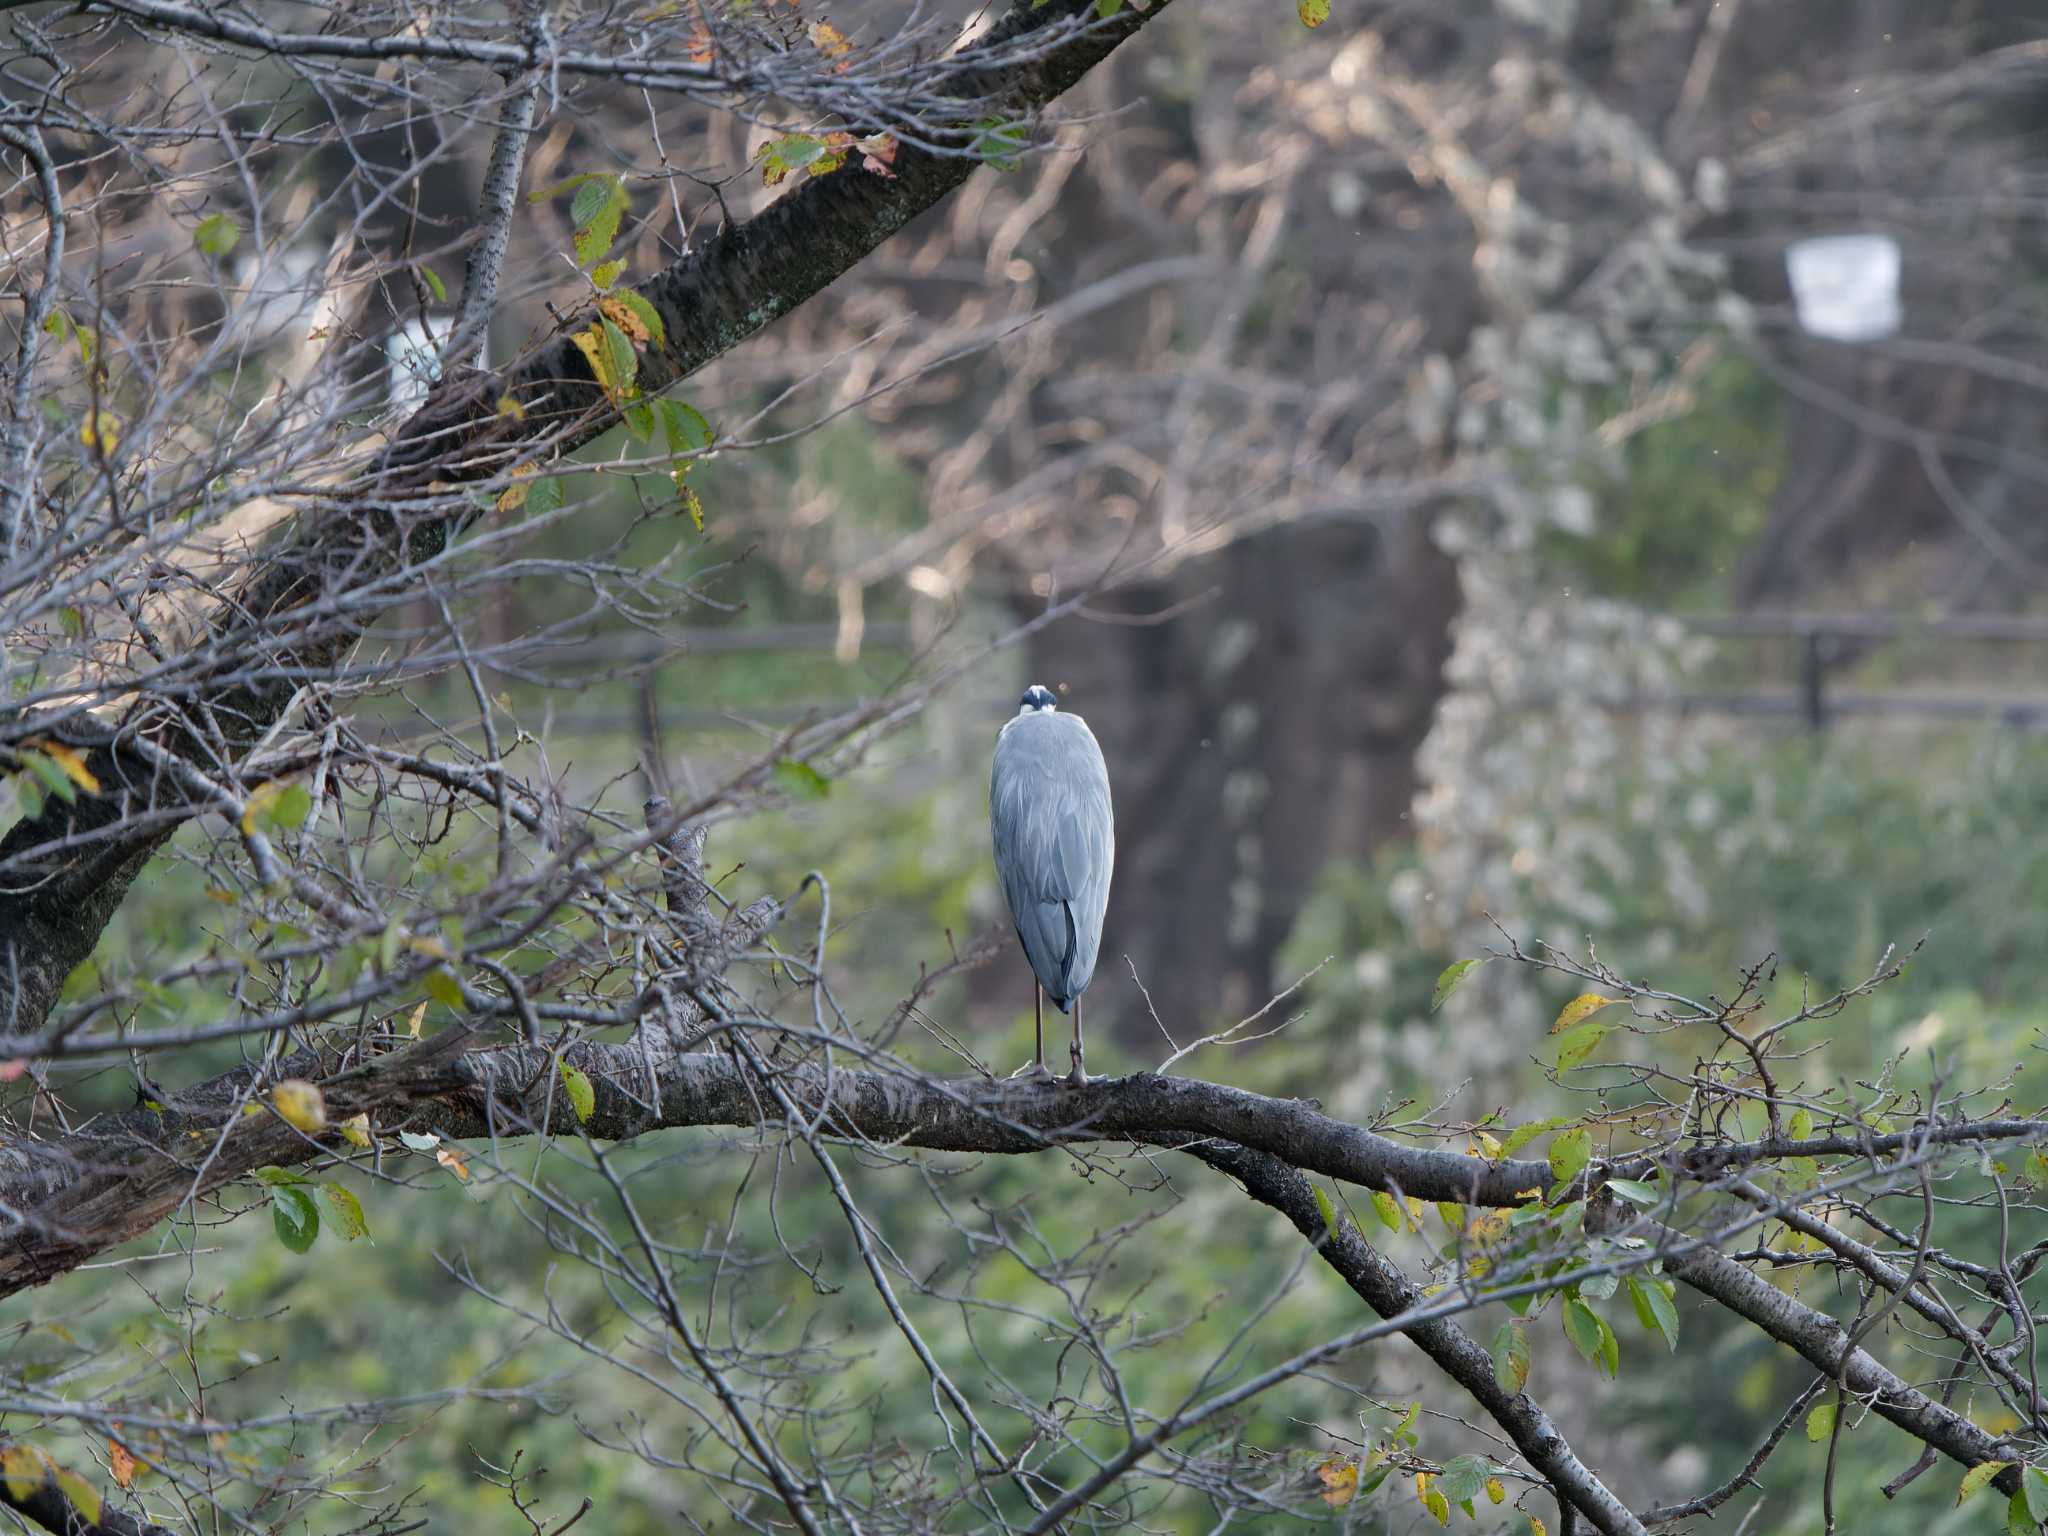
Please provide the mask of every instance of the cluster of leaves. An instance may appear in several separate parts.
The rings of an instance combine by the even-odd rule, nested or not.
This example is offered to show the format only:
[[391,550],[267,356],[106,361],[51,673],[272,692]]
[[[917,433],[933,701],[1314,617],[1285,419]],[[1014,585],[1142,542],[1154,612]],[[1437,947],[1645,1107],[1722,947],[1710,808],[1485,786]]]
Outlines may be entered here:
[[[711,450],[717,436],[706,417],[692,406],[663,397],[645,398],[639,382],[641,358],[649,350],[667,345],[666,328],[658,308],[642,293],[618,284],[626,263],[611,254],[630,201],[622,180],[608,173],[585,173],[531,195],[535,202],[573,192],[571,216],[575,257],[594,288],[593,320],[570,335],[595,379],[638,442],[651,445],[658,437],[670,460],[670,476],[681,504],[700,533],[704,525],[704,506],[689,478],[693,465]],[[559,478],[538,476],[528,465],[498,498],[498,509],[547,513],[559,509],[563,494]],[[500,408],[517,414],[521,407],[508,399]]]
[[69,745],[53,740],[36,738],[24,743],[15,752],[17,767],[15,782],[16,795],[25,815],[32,817],[40,813],[46,792],[67,804],[75,803],[79,794],[96,795],[102,786],[89,768],[84,754]]
[[[1411,1402],[1397,1423],[1356,1455],[1326,1459],[1316,1470],[1322,1500],[1332,1508],[1344,1508],[1379,1491],[1397,1471],[1411,1475],[1416,1500],[1441,1525],[1448,1526],[1451,1509],[1458,1508],[1470,1519],[1478,1519],[1478,1502],[1483,1496],[1491,1505],[1500,1506],[1508,1497],[1499,1472],[1486,1458],[1469,1454],[1453,1457],[1437,1466],[1415,1455],[1421,1441],[1415,1427],[1421,1412],[1421,1401]],[[1542,1524],[1531,1517],[1536,1536],[1545,1536]]]

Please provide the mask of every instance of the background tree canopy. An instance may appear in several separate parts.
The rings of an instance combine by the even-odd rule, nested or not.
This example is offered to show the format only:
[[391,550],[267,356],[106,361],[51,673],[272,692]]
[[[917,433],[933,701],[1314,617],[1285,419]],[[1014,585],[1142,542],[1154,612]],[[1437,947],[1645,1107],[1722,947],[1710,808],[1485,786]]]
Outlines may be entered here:
[[[2043,460],[2047,30],[2022,0],[1015,1],[1003,6],[712,0],[619,4],[0,2],[0,217],[8,272],[0,386],[0,1296],[0,1511],[29,1532],[997,1531],[2039,1531],[2048,1520],[2048,1407],[2041,1395],[2048,1117],[2036,1079],[2048,1009]],[[1028,1081],[1029,988],[989,867],[985,785],[995,730],[1034,680],[1091,720],[1115,785],[1119,855],[1082,1090]],[[1787,249],[1832,234],[1884,235],[1900,254],[1902,327],[1832,340],[1795,312]]]

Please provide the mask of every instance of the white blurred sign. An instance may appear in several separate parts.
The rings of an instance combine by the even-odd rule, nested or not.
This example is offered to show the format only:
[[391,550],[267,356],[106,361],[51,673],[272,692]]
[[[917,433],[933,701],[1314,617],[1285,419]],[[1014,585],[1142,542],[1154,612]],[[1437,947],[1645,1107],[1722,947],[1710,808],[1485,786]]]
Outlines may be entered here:
[[1889,235],[1856,234],[1800,240],[1786,249],[1787,269],[1800,325],[1810,334],[1832,340],[1856,342],[1876,340],[1896,334],[1902,323],[1899,290],[1901,259],[1899,244]]

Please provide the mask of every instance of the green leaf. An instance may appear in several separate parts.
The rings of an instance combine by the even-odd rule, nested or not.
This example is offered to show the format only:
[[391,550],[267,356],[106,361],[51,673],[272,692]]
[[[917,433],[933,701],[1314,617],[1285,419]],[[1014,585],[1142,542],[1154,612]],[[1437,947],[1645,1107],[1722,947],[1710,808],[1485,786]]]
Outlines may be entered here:
[[217,258],[225,256],[235,247],[241,236],[240,225],[227,213],[215,213],[201,222],[194,231],[194,243],[201,252],[210,257]]
[[1589,1131],[1581,1127],[1556,1136],[1551,1142],[1548,1155],[1548,1163],[1554,1178],[1560,1183],[1568,1183],[1590,1162],[1592,1151],[1592,1139]]
[[1463,1504],[1475,1499],[1483,1493],[1490,1466],[1483,1458],[1468,1454],[1455,1457],[1444,1463],[1439,1486],[1445,1498],[1452,1503]]
[[[1958,1505],[1971,1498],[2010,1464],[2006,1462],[1984,1462],[1971,1467],[1964,1475],[1959,1484],[1956,1501]],[[2022,1494],[2026,1488],[2023,1480]]]
[[1631,1274],[1628,1280],[1629,1296],[1639,1322],[1646,1330],[1659,1334],[1665,1341],[1668,1349],[1675,1351],[1679,1330],[1679,1321],[1675,1305],[1675,1285],[1659,1277],[1647,1277]]
[[1319,1186],[1311,1185],[1325,1233],[1333,1235],[1339,1231],[1339,1224],[1334,1205],[1327,1193]]
[[1586,1304],[1576,1298],[1566,1298],[1562,1308],[1562,1320],[1566,1334],[1585,1359],[1603,1366],[1609,1376],[1618,1374],[1618,1342],[1608,1324]]
[[1809,1442],[1819,1442],[1827,1439],[1833,1434],[1837,1415],[1837,1405],[1831,1401],[1815,1405],[1808,1414],[1805,1423],[1805,1434]]
[[1402,1231],[1404,1224],[1400,1203],[1390,1193],[1375,1190],[1370,1192],[1371,1203],[1381,1223],[1388,1229],[1395,1232]]
[[1792,1139],[1803,1140],[1811,1135],[1813,1123],[1811,1113],[1802,1107],[1792,1115],[1789,1125],[1789,1134]]
[[281,831],[291,831],[302,827],[312,812],[313,802],[309,791],[301,784],[294,783],[286,786],[269,805],[267,818],[272,827]]
[[253,1169],[253,1176],[261,1183],[270,1187],[287,1187],[303,1185],[310,1182],[305,1176],[293,1170],[275,1165],[267,1165]]
[[432,1152],[439,1146],[440,1140],[437,1134],[429,1133],[401,1132],[399,1138],[402,1144],[411,1150],[422,1153]]
[[631,386],[637,375],[638,359],[630,340],[616,324],[607,318],[600,322],[613,379],[617,380],[618,392],[624,394],[626,386]]
[[297,1186],[282,1186],[272,1189],[271,1197],[274,1229],[281,1243],[294,1254],[305,1254],[319,1235],[319,1213],[312,1197],[305,1188]]
[[1006,173],[1017,170],[1026,141],[1021,124],[990,118],[976,124],[977,135],[972,145],[972,152],[993,169]]
[[626,264],[624,260],[614,259],[602,262],[593,267],[590,272],[591,281],[602,292],[609,291],[622,273]]
[[524,509],[531,515],[547,515],[559,510],[564,500],[563,484],[559,477],[550,476],[536,479],[528,491]]
[[1123,6],[1123,0],[1096,0],[1095,8],[1098,18],[1106,20],[1119,13]]
[[1583,1061],[1601,1042],[1609,1031],[1609,1025],[1596,1018],[1589,1018],[1571,1027],[1555,1037],[1557,1045],[1555,1065],[1560,1072],[1568,1070]]
[[1661,1198],[1655,1187],[1649,1184],[1629,1179],[1609,1178],[1603,1187],[1616,1196],[1642,1208],[1652,1208],[1661,1203]]
[[595,172],[583,179],[577,187],[570,213],[571,223],[579,227],[592,225],[610,209],[622,205],[627,199],[622,182],[615,175]]
[[1312,30],[1324,24],[1329,18],[1331,9],[1329,0],[1297,0],[1297,14],[1304,27]]
[[422,264],[418,269],[425,285],[433,295],[437,303],[445,304],[447,300],[447,290],[443,280],[433,267]]
[[585,1073],[564,1060],[559,1063],[559,1073],[567,1097],[579,1123],[587,1123],[595,1111],[595,1098],[593,1085]]
[[766,185],[774,186],[794,172],[812,165],[826,157],[829,145],[822,139],[811,134],[791,133],[769,141],[762,146],[760,153],[763,164],[763,180]]
[[42,753],[31,749],[21,749],[20,759],[48,789],[68,805],[76,802],[76,786],[55,761]]
[[355,1194],[342,1185],[330,1182],[321,1184],[321,1193],[331,1209],[335,1228],[344,1241],[352,1242],[358,1238],[368,1236],[369,1232],[363,1207]]
[[1487,957],[1456,961],[1445,968],[1437,978],[1432,991],[1430,1006],[1432,1012],[1437,1011],[1473,970],[1484,964]]
[[38,784],[30,777],[23,776],[16,779],[17,794],[20,800],[24,818],[32,821],[39,817],[44,804],[44,796]]
[[2007,1510],[2007,1536],[2038,1536],[2040,1525],[2033,1517],[2028,1505],[2025,1492],[2023,1488],[2011,1496]]
[[793,759],[781,759],[775,764],[773,774],[778,785],[797,799],[806,800],[822,800],[830,794],[830,781],[809,764]]
[[56,1473],[57,1485],[86,1527],[96,1527],[100,1525],[103,1509],[102,1498],[98,1488],[77,1473],[60,1467]]
[[630,401],[621,406],[621,415],[630,432],[641,442],[650,441],[655,428],[655,414],[645,401]]
[[424,985],[429,996],[453,1010],[459,1011],[466,1007],[460,985],[456,977],[446,968],[437,966],[426,974]]
[[1531,1355],[1525,1324],[1519,1320],[1509,1320],[1494,1335],[1491,1353],[1496,1382],[1505,1392],[1518,1393],[1525,1387],[1530,1371]]
[[59,622],[66,635],[73,639],[82,638],[84,631],[84,622],[81,610],[74,606],[67,606],[59,610]]
[[2022,1474],[2021,1492],[2025,1498],[2030,1515],[2037,1524],[2048,1523],[2048,1469],[2038,1466],[2028,1466]]
[[1572,1124],[1573,1116],[1555,1116],[1516,1127],[1502,1142],[1502,1157],[1510,1157],[1534,1140],[1547,1133]]

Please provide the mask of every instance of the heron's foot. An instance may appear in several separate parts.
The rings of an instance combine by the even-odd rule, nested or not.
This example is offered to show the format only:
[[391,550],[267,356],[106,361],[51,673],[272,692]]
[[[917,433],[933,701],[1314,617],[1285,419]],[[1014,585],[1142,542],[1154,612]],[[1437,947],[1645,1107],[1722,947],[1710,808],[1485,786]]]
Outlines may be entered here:
[[1067,1086],[1075,1088],[1085,1087],[1089,1080],[1081,1054],[1073,1052],[1071,1070],[1064,1080]]
[[1055,1081],[1054,1075],[1041,1058],[1011,1074],[1013,1079],[1022,1078],[1034,1084],[1048,1084]]

